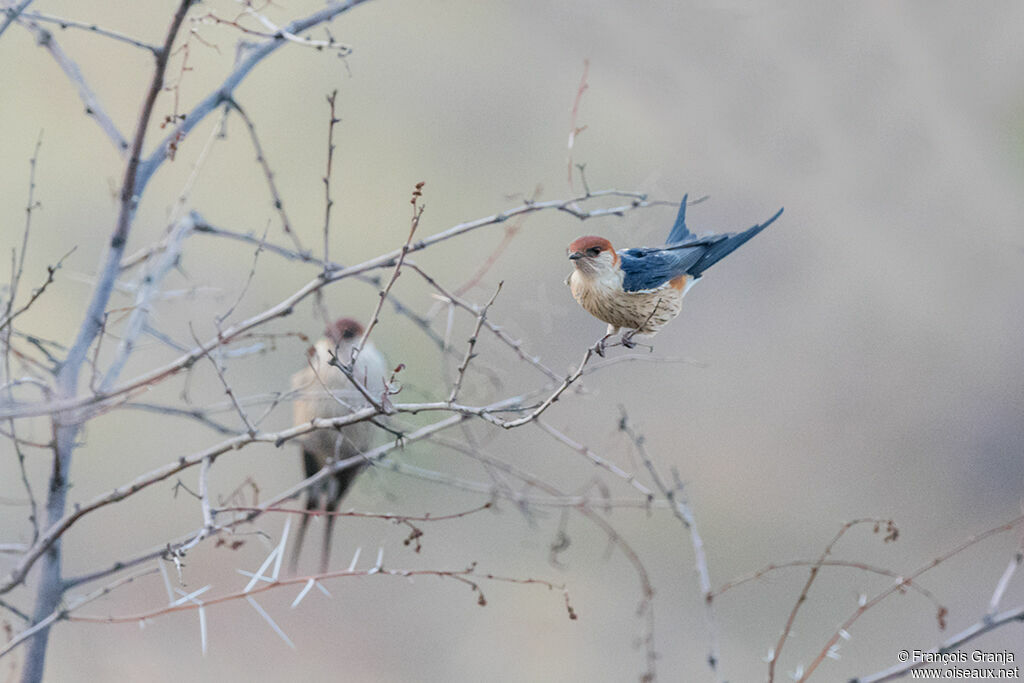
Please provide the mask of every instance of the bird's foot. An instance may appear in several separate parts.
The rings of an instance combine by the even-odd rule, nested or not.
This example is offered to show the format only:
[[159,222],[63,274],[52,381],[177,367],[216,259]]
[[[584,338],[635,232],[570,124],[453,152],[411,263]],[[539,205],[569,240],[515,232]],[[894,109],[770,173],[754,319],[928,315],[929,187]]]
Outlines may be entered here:
[[604,336],[599,340],[595,344],[591,349],[595,353],[602,358],[605,357],[605,353],[607,344],[607,340],[613,335],[610,333]]
[[636,329],[623,334],[620,340],[621,345],[626,348],[631,350],[639,346],[643,346],[653,353],[653,345],[645,344],[635,341],[634,338],[638,333]]

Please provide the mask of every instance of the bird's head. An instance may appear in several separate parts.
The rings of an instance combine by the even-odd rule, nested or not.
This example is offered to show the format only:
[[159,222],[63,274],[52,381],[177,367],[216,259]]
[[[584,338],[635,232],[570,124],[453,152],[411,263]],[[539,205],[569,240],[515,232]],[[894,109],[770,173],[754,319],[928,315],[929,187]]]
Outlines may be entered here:
[[340,318],[328,326],[325,335],[335,347],[352,346],[357,343],[364,333],[364,329],[361,323],[351,318]]
[[583,236],[572,242],[567,249],[568,257],[574,264],[577,271],[589,277],[594,277],[609,272],[619,264],[619,258],[611,244],[607,239],[595,236]]

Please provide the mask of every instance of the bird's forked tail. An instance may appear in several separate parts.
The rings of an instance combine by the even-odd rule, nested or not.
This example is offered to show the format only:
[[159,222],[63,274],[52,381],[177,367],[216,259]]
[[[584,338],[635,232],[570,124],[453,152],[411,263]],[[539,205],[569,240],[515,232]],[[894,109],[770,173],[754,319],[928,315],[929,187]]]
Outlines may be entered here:
[[754,226],[742,232],[729,235],[722,235],[720,240],[710,245],[693,266],[687,272],[695,277],[700,277],[704,271],[734,251],[771,224],[784,212],[782,207],[773,216],[763,223]]

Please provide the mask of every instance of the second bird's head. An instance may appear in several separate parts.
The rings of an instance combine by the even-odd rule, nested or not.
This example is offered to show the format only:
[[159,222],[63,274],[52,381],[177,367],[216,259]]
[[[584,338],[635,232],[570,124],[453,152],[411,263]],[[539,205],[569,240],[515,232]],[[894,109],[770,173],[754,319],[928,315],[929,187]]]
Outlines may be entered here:
[[611,271],[619,265],[619,258],[611,244],[607,239],[595,236],[585,236],[579,238],[570,244],[567,249],[568,257],[573,262],[576,269],[583,275],[589,277],[595,277]]
[[328,326],[325,335],[330,342],[336,347],[351,347],[358,343],[364,333],[364,327],[357,321],[350,318],[340,318]]

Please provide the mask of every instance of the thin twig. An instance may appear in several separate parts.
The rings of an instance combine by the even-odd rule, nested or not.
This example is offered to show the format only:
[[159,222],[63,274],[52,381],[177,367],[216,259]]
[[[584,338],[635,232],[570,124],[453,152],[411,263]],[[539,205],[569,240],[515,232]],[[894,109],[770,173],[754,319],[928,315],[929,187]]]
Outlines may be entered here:
[[[646,567],[636,551],[607,520],[603,515],[589,506],[589,499],[582,497],[578,505],[569,506],[599,528],[608,539],[610,545],[619,548],[633,568],[640,583],[641,599],[635,614],[644,619],[644,628],[639,641],[644,650],[647,668],[640,680],[653,682],[656,678],[656,662],[658,657],[655,645],[655,627],[653,605],[654,588]],[[460,441],[435,438],[431,439],[440,443],[453,450],[464,453],[481,462],[506,472],[522,480],[531,486],[557,498],[568,498],[565,493],[541,478],[530,476],[500,459],[492,457],[477,449],[470,448]]]
[[477,316],[476,323],[473,332],[468,341],[466,353],[462,362],[457,371],[457,375],[448,401],[454,403],[462,386],[466,371],[471,361],[475,356],[474,351],[482,325],[486,319],[487,313],[490,308],[496,299],[502,288],[503,282],[500,281],[493,295]]
[[[246,428],[246,433],[251,437],[257,433],[256,429],[250,421],[247,414],[238,399],[230,384],[227,380],[224,373],[224,369],[218,361],[208,352],[205,355],[210,361],[227,395],[231,401],[236,411]],[[189,329],[195,343],[200,344],[199,340],[190,324]]]
[[[528,355],[522,348],[522,341],[514,339],[502,328],[488,320],[484,320],[484,325],[496,335],[499,339],[513,350],[520,359],[527,362],[536,368],[550,379],[557,382],[562,379],[558,374],[542,363],[538,357]],[[475,316],[480,314],[478,307],[465,301],[455,294],[447,290],[415,263],[407,261],[406,266],[418,274],[432,287],[455,306],[471,313]]]
[[[34,289],[28,301],[16,310],[9,313],[0,323],[0,332],[4,332],[10,326],[14,319],[29,309],[45,292],[48,287],[54,282],[56,272],[62,267],[63,263],[77,248],[77,245],[59,258],[55,264],[47,266],[47,276],[44,282],[38,287]],[[8,302],[8,307],[13,301],[13,295]],[[9,346],[9,335],[6,342]]]
[[212,419],[202,411],[198,409],[180,408],[136,401],[123,404],[124,408],[141,410],[154,413],[178,416],[195,420],[222,434],[229,435],[237,435],[243,432],[220,423]]
[[589,87],[588,81],[589,63],[589,59],[585,59],[583,71],[570,114],[570,130],[568,138],[567,153],[567,179],[570,191],[575,192],[573,180],[573,152],[575,140],[578,135],[586,129],[585,125],[581,127],[577,124],[580,105],[584,94]]
[[[389,569],[376,564],[373,568],[362,570],[350,569],[327,572],[314,575],[272,579],[249,589],[203,600],[202,605],[191,602],[177,601],[171,605],[144,613],[120,616],[63,615],[68,621],[114,624],[141,622],[170,614],[192,610],[241,599],[247,599],[254,595],[288,586],[307,584],[310,580],[321,582],[330,579],[352,577],[367,577],[377,575],[404,578],[423,576],[431,576],[458,580],[470,586],[478,596],[478,604],[485,605],[480,589],[472,579],[519,584],[536,584],[565,593],[565,586],[540,579],[507,577],[477,572],[474,565],[461,570],[421,569]],[[570,618],[575,619],[575,613],[569,605]]]
[[879,683],[904,677],[913,670],[920,668],[935,660],[928,659],[926,655],[939,655],[956,651],[972,640],[1013,622],[1024,622],[1024,605],[995,615],[987,615],[982,619],[948,640],[941,646],[925,651],[914,651],[920,653],[919,658],[910,657],[906,663],[901,663],[880,672],[870,675],[851,679],[849,683]]
[[141,278],[131,313],[122,335],[115,357],[98,387],[97,393],[106,393],[117,379],[135,349],[137,341],[144,329],[152,310],[152,302],[160,290],[160,286],[167,274],[178,264],[185,240],[195,227],[191,216],[184,216],[173,228],[168,238],[166,247],[160,259],[147,264],[146,272]]
[[[905,586],[917,580],[920,576],[969,548],[993,536],[1015,529],[1024,523],[1024,514],[1004,524],[997,526],[971,537],[902,578],[870,599],[864,601],[858,607],[835,631],[813,661],[809,664],[799,681],[805,681],[825,659],[838,641],[862,615],[894,593],[902,591]],[[983,620],[952,640],[949,649],[953,649],[960,644],[991,630],[987,620]],[[1000,625],[1021,619],[1024,612],[1024,608],[998,615],[992,622],[998,621]],[[921,664],[908,664],[908,669]]]
[[266,230],[262,239],[254,253],[251,267],[247,276],[246,281],[233,304],[222,314],[215,317],[216,326],[219,328],[223,323],[234,311],[243,299],[249,288],[255,275],[259,257],[264,249],[266,234]]
[[[844,523],[839,530],[825,547],[817,561],[811,568],[809,576],[789,614],[782,632],[776,645],[772,651],[769,660],[768,678],[769,682],[774,681],[775,667],[800,609],[807,600],[808,594],[825,562],[835,546],[852,527],[867,524],[872,525],[876,533],[884,527],[886,531],[885,542],[895,541],[898,536],[898,532],[892,520],[887,520],[871,518],[860,518]],[[810,672],[806,671],[801,679],[805,678]]]
[[425,183],[421,180],[416,185],[411,197],[412,213],[409,232],[406,242],[399,251],[391,276],[384,289],[379,292],[379,296],[372,316],[359,341],[352,350],[350,358],[344,361],[354,368],[358,356],[364,347],[373,330],[378,323],[381,310],[388,295],[401,273],[402,267],[425,208],[419,201],[422,195],[422,189]]
[[1007,588],[1013,576],[1020,567],[1024,561],[1024,549],[1018,548],[999,581],[990,600],[987,616],[993,616],[997,611]]
[[203,459],[201,464],[199,478],[199,492],[204,528],[211,531],[215,528],[214,515],[210,504],[209,491],[209,471],[213,462],[213,457]]
[[258,136],[255,125],[244,109],[234,98],[228,98],[225,103],[240,116],[247,127],[253,147],[257,155],[256,159],[262,171],[272,198],[274,208],[280,218],[283,230],[300,253],[306,253],[291,223],[284,206],[283,200],[275,182],[275,175],[267,160]]
[[[327,271],[343,269],[342,265],[333,261],[327,262],[314,256],[308,251],[298,251],[273,244],[254,234],[237,232],[218,227],[209,223],[197,213],[193,212],[193,218],[196,222],[196,232],[220,237],[255,245],[262,244],[264,250],[287,259],[318,266]],[[414,323],[423,333],[441,348],[444,342],[431,328],[428,320],[414,311],[391,293],[388,298],[396,314],[406,317]],[[358,274],[352,277],[379,290],[381,281],[378,276]],[[148,250],[144,250],[138,255],[132,257],[136,259]],[[325,320],[325,326],[329,319],[329,315]]]
[[86,114],[93,117],[106,135],[117,149],[119,154],[124,155],[129,148],[129,144],[113,120],[103,107],[96,94],[89,85],[77,64],[61,47],[50,32],[33,21],[24,21],[25,25],[36,37],[37,42],[47,50],[67,77],[77,89],[80,99],[84,105]]
[[635,474],[625,471],[617,465],[596,453],[586,445],[573,439],[544,420],[539,418],[534,421],[538,427],[561,443],[585,457],[594,465],[621,479],[643,495],[649,503],[653,502],[655,496],[653,491],[638,480]]
[[120,578],[81,597],[71,600],[64,608],[54,611],[44,618],[18,634],[6,643],[0,651],[0,657],[2,657],[39,632],[49,628],[55,621],[68,618],[69,614],[75,610],[95,600],[108,595],[114,590],[122,586],[129,584],[142,577],[154,574],[159,570],[153,567],[134,574]]
[[[503,237],[501,241],[488,256],[468,280],[454,290],[455,295],[461,296],[477,285],[495,264],[522,229],[526,216],[520,216],[505,226]],[[527,202],[531,203],[537,201],[541,193],[541,186],[537,185]]]
[[286,28],[279,27],[262,14],[258,12],[247,2],[243,10],[248,14],[254,17],[268,29],[270,30],[275,38],[283,38],[296,44],[317,49],[328,49],[337,51],[339,55],[343,57],[352,53],[351,48],[330,38],[326,40],[318,40],[292,33]]
[[552,394],[546,399],[532,412],[528,415],[517,419],[508,421],[500,425],[506,429],[511,429],[525,424],[534,420],[542,414],[555,402],[559,399],[562,393],[566,390],[581,377],[587,364],[594,353],[594,347],[589,347],[586,351],[577,369],[566,377],[562,384],[558,386]]
[[341,120],[337,117],[335,107],[337,92],[337,88],[326,98],[330,109],[330,116],[328,130],[328,142],[326,166],[326,171],[323,180],[325,192],[325,212],[323,234],[323,259],[325,263],[330,263],[329,249],[331,214],[334,203],[332,198],[330,185],[333,169],[333,158],[335,149],[334,136],[335,125]]
[[645,437],[631,427],[624,407],[620,406],[621,416],[618,428],[629,437],[659,491],[669,503],[674,515],[688,532],[694,553],[695,572],[705,607],[705,619],[708,631],[708,652],[706,660],[709,667],[715,674],[719,681],[723,679],[719,670],[720,656],[717,620],[712,606],[710,574],[703,540],[699,533],[693,512],[683,497],[683,483],[677,471],[673,468],[673,487],[667,486],[659,473],[647,451]]
[[35,11],[22,13],[23,17],[39,22],[57,24],[59,28],[64,29],[72,28],[84,30],[93,34],[131,45],[135,47],[149,51],[155,56],[159,52],[160,47],[134,38],[122,33],[101,27],[95,24],[82,22],[45,14]]
[[0,24],[0,37],[7,29],[31,3],[34,0],[21,0],[20,4],[2,10],[5,15],[3,20]]
[[[41,130],[29,162],[29,185],[25,211],[25,221],[20,252],[12,254],[12,268],[7,300],[0,329],[0,340],[3,346],[4,377],[6,381],[7,401],[13,403],[15,383],[11,381],[12,375],[11,352],[11,339],[14,329],[11,323],[17,314],[13,309],[24,267],[34,211],[38,207],[35,197],[37,164],[42,142]],[[30,507],[29,520],[32,527],[32,543],[38,539],[39,532],[37,503],[28,476],[25,464],[25,455],[21,447],[21,441],[17,435],[16,420],[9,419],[9,433],[14,446],[22,484],[25,489]],[[55,267],[48,267],[48,276],[46,282],[34,291],[28,302],[19,312],[27,310],[53,280],[53,273],[60,263]],[[29,3],[25,2],[21,7],[22,10]],[[17,14],[12,14],[8,17],[13,19]],[[43,390],[49,393],[49,387]]]

